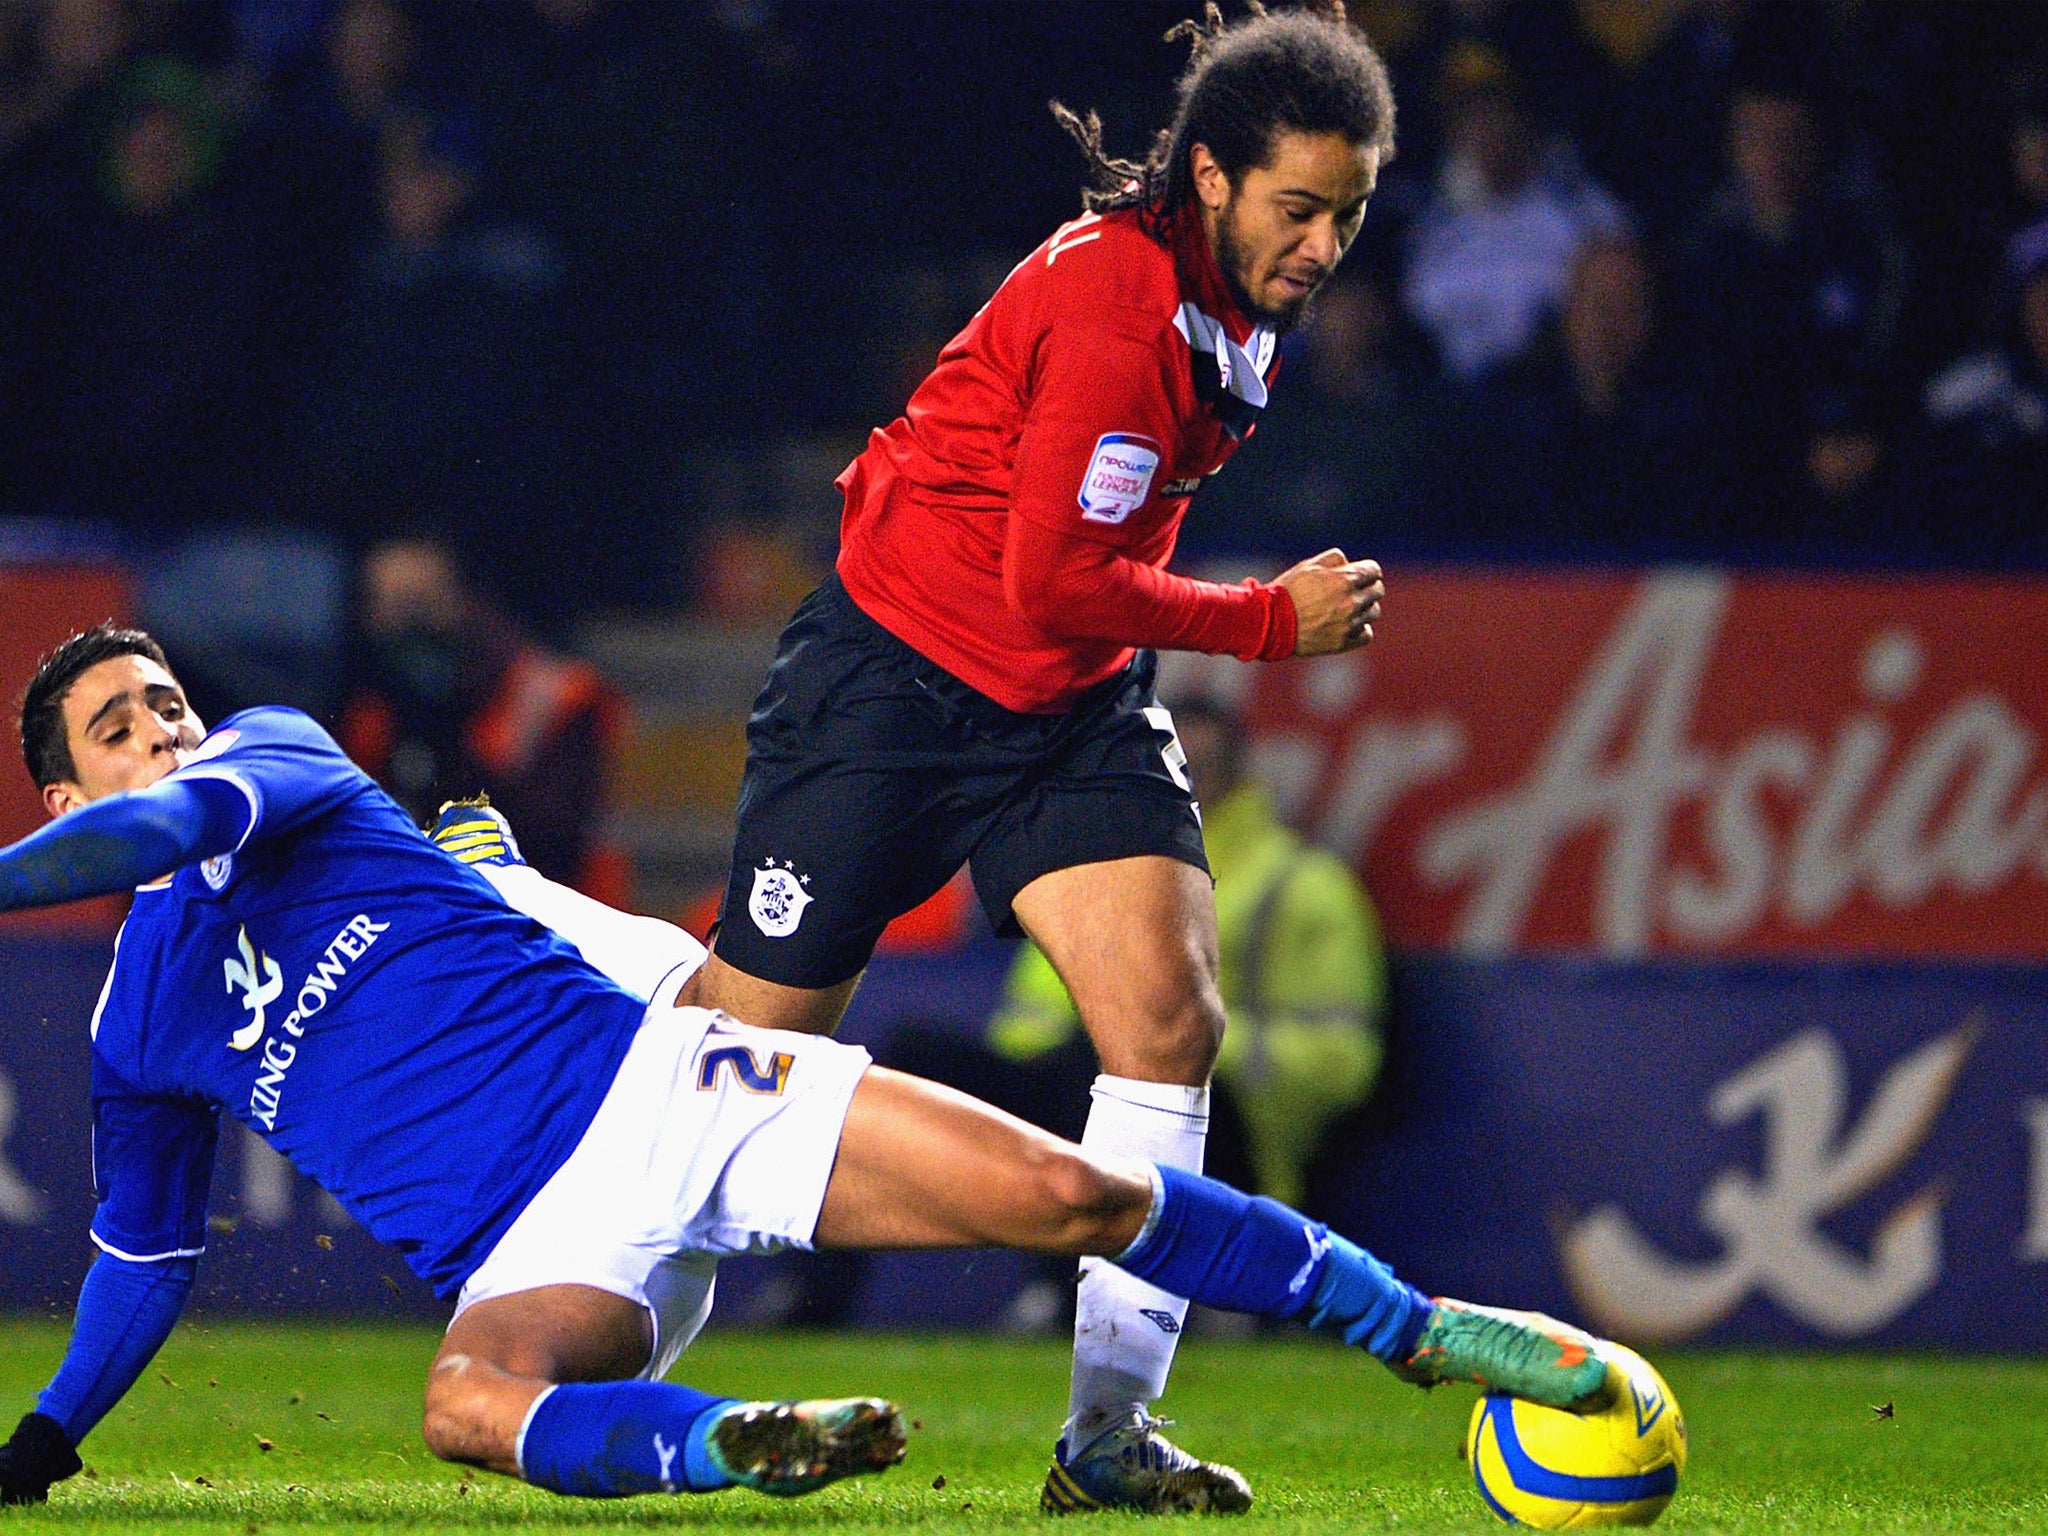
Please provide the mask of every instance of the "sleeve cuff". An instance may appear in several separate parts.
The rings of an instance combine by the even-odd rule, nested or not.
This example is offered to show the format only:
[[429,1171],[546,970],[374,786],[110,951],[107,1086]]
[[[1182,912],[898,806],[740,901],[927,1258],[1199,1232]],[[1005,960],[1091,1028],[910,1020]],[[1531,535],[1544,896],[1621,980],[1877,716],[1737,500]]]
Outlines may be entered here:
[[1238,654],[1241,660],[1277,661],[1290,658],[1294,655],[1298,639],[1298,619],[1292,599],[1286,589],[1275,584],[1247,580],[1243,585],[1264,597],[1265,623],[1257,645]]

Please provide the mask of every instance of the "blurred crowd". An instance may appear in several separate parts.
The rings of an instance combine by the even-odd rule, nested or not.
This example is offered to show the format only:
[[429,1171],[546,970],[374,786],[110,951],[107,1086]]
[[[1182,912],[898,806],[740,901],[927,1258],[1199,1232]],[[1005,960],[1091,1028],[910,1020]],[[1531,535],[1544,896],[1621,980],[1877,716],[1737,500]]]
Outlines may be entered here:
[[1203,508],[1208,533],[1278,512],[1296,521],[1289,546],[1341,529],[1373,549],[1614,559],[1706,558],[1769,562],[2005,564],[2048,560],[2040,514],[2048,457],[2048,14],[2036,6],[1577,0],[1573,3],[1356,8],[1391,60],[1401,115],[1401,145],[1354,255],[1295,349],[1296,377],[1275,396],[1268,454],[1256,442]]
[[[1179,53],[1158,38],[1192,3],[887,4],[885,0],[0,0],[0,517],[81,521],[146,550],[196,526],[295,530],[348,552],[396,532],[431,532],[543,631],[594,605],[773,607],[790,583],[749,573],[830,559],[834,472],[1016,258],[1075,208],[1080,167],[1044,113],[1048,95],[1104,110],[1113,146],[1133,152],[1167,115]],[[1353,255],[1288,348],[1287,375],[1261,433],[1196,505],[1190,551],[1281,554],[1333,544],[1380,553],[1996,565],[2048,563],[2048,265],[2048,6],[1714,0],[1355,0],[1352,10],[1394,69],[1401,142]]]
[[[720,274],[738,240],[719,218],[729,189],[690,186],[726,166],[743,181],[746,134],[726,104],[741,69],[717,58],[723,32],[686,7],[578,3],[409,5],[393,0],[6,0],[0,7],[0,260],[12,277],[1,300],[8,511],[105,519],[143,538],[197,520],[294,525],[359,541],[425,526],[459,541],[538,608],[599,596],[662,598],[635,589],[633,535],[659,529],[680,493],[674,465],[689,444],[735,424],[720,402],[747,291]],[[579,576],[586,566],[622,571],[612,592]],[[579,529],[581,559],[564,567],[559,534]]]

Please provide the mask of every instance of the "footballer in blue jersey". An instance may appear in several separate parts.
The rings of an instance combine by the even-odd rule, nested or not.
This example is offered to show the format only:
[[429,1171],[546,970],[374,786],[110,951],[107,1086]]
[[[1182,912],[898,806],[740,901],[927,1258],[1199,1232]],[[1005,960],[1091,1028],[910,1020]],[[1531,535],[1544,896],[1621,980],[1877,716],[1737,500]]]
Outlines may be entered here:
[[564,941],[508,906],[477,870],[435,852],[410,819],[303,713],[260,707],[230,717],[195,750],[179,781],[228,791],[243,800],[246,825],[232,848],[137,891],[92,1027],[94,1150],[99,1199],[92,1237],[106,1251],[139,1259],[194,1252],[203,1244],[207,1181],[220,1111],[258,1132],[449,1298],[569,1155],[594,1116],[640,1026],[647,1005],[597,973]]
[[[54,823],[0,853],[0,911],[136,889],[91,1026],[97,1245],[63,1366],[0,1451],[0,1502],[35,1500],[79,1468],[76,1445],[137,1378],[178,1319],[203,1244],[213,1148],[223,1112],[260,1134],[456,1305],[427,1381],[423,1434],[434,1453],[593,1498],[741,1486],[787,1495],[894,1464],[905,1450],[900,1414],[876,1398],[740,1403],[660,1380],[708,1314],[718,1256],[792,1243],[852,1247],[1004,1246],[1103,1257],[1177,1295],[1333,1330],[1417,1382],[1479,1379],[1559,1406],[1599,1401],[1614,1389],[1596,1340],[1546,1319],[1424,1298],[1363,1250],[1292,1211],[1172,1167],[1090,1153],[934,1084],[869,1066],[865,1053],[816,1036],[757,1030],[689,1002],[701,946],[667,925],[614,913],[523,871],[491,871],[435,846],[307,717],[283,708],[245,710],[206,735],[153,639],[102,625],[53,651],[24,696],[22,748]],[[1250,1501],[1235,1473],[1182,1456],[1160,1462],[1149,1421],[1111,1428],[1104,1453],[1064,1459],[1044,1498],[1053,1509],[1099,1508],[1138,1474],[1153,1481],[1159,1507],[1238,1509]]]

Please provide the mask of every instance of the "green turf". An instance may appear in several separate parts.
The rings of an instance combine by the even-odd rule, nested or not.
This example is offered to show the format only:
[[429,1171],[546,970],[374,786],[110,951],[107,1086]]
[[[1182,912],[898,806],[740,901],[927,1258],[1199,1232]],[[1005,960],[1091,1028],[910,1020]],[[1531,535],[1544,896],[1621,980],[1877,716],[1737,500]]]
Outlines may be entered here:
[[[1055,1528],[1035,1511],[1038,1484],[1063,1398],[1067,1351],[1059,1344],[939,1338],[712,1335],[690,1352],[684,1370],[696,1385],[741,1396],[889,1394],[918,1422],[904,1467],[786,1504],[735,1491],[706,1498],[573,1502],[432,1461],[417,1436],[419,1382],[434,1339],[423,1330],[184,1326],[145,1379],[85,1445],[91,1474],[59,1486],[47,1508],[0,1511],[0,1529],[147,1532],[429,1531],[511,1527],[537,1532],[671,1525],[698,1532],[812,1528],[837,1533]],[[1695,1461],[1661,1529],[1796,1532],[2048,1531],[2048,1362],[1924,1358],[1658,1354],[1688,1417]],[[1254,1514],[1228,1526],[1241,1533],[1501,1530],[1478,1502],[1456,1453],[1471,1394],[1405,1388],[1365,1358],[1315,1343],[1223,1343],[1196,1339],[1184,1350],[1164,1412],[1179,1419],[1185,1444],[1241,1466],[1258,1491]],[[0,1325],[0,1411],[23,1410],[62,1352],[62,1332],[43,1323]],[[1126,1529],[1129,1516],[1083,1519],[1081,1529]]]

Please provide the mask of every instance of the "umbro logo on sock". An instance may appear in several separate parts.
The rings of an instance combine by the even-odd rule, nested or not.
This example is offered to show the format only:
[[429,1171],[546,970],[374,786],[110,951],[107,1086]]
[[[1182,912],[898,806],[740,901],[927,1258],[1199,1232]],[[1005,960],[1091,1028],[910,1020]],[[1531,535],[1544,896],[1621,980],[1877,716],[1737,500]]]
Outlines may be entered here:
[[1139,1309],[1141,1315],[1155,1323],[1163,1333],[1170,1335],[1178,1334],[1181,1330],[1180,1322],[1168,1310],[1148,1309]]
[[653,1437],[653,1447],[660,1462],[659,1481],[664,1492],[674,1493],[676,1489],[672,1474],[675,1461],[681,1448],[680,1444],[672,1446],[666,1443],[658,1431]]
[[1315,1271],[1316,1267],[1331,1250],[1332,1244],[1326,1231],[1319,1233],[1315,1226],[1304,1223],[1303,1234],[1309,1245],[1308,1257],[1289,1283],[1288,1290],[1289,1295],[1298,1295],[1306,1288]]

